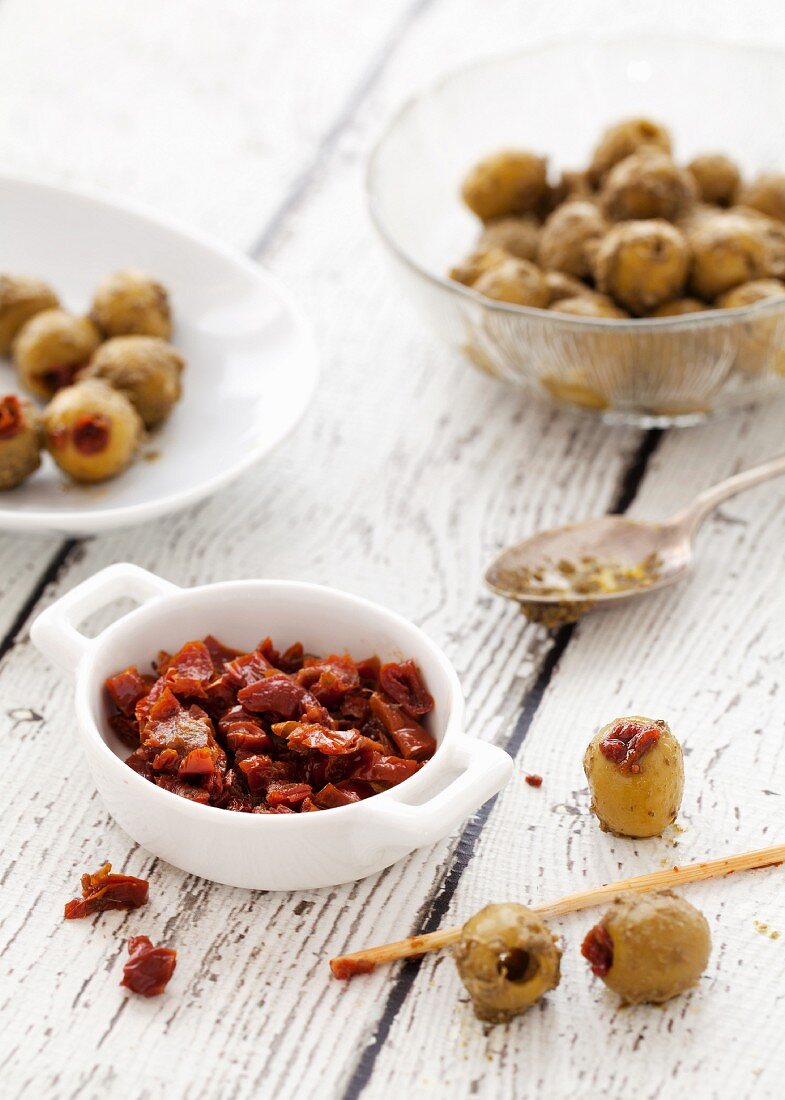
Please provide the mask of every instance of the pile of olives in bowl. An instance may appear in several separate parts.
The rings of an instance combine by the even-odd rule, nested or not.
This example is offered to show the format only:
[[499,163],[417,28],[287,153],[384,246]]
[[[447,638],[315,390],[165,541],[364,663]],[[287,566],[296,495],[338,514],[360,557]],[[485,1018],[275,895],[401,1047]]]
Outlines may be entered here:
[[[461,184],[461,199],[483,224],[472,251],[448,271],[451,280],[491,303],[597,322],[601,328],[541,330],[526,319],[529,362],[534,352],[543,368],[537,373],[540,385],[558,400],[594,410],[635,410],[663,423],[702,418],[722,392],[751,390],[774,375],[785,377],[785,353],[780,349],[785,308],[785,174],[764,174],[745,182],[735,161],[724,153],[702,153],[683,165],[674,160],[671,136],[663,124],[644,118],[630,118],[612,125],[602,134],[585,169],[562,171],[554,181],[549,180],[546,159],[529,150],[509,149],[491,153],[473,166]],[[493,373],[516,374],[514,342],[517,329],[497,314],[487,316],[464,350]]]
[[46,404],[41,412],[31,398],[11,393],[0,396],[0,490],[14,489],[38,469],[45,449],[68,479],[86,485],[115,477],[130,465],[147,430],[161,426],[181,396],[184,359],[170,342],[173,321],[167,288],[143,272],[128,270],[108,275],[96,289],[89,315],[77,315],[64,309],[54,291],[42,280],[21,276],[0,275],[0,354],[10,355],[22,390]]

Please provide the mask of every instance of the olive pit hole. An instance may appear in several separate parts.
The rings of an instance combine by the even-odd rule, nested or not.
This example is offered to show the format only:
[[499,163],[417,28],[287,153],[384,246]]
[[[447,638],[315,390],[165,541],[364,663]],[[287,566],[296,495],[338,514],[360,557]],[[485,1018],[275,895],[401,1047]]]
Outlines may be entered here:
[[530,952],[520,948],[515,948],[500,955],[497,964],[498,971],[503,978],[514,983],[519,983],[531,980],[538,968],[537,960]]

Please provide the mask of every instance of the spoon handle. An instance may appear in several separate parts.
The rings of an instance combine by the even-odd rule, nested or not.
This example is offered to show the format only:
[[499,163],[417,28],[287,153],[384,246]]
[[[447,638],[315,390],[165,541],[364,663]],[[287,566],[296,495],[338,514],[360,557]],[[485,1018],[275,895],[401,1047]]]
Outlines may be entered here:
[[691,534],[695,533],[709,514],[721,503],[732,496],[777,476],[785,474],[785,454],[762,464],[728,478],[698,495],[692,504],[672,518],[671,523],[675,526],[683,527]]

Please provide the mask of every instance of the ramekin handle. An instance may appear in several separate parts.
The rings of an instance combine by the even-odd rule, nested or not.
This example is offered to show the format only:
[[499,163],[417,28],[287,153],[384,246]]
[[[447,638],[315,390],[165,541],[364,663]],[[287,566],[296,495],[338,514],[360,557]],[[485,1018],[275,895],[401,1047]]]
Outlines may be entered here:
[[100,571],[76,586],[38,615],[31,627],[30,636],[33,643],[47,658],[66,672],[72,673],[84,656],[97,640],[88,638],[78,630],[78,626],[90,615],[118,598],[130,598],[141,604],[151,599],[177,590],[177,586],[138,566],[128,563],[116,563]]
[[390,798],[368,800],[367,807],[380,831],[374,830],[375,850],[384,846],[394,847],[401,841],[416,847],[425,847],[443,838],[506,784],[513,770],[513,760],[504,750],[486,742],[462,734],[453,744],[444,766],[459,773],[432,797],[417,804],[404,803],[391,792]]

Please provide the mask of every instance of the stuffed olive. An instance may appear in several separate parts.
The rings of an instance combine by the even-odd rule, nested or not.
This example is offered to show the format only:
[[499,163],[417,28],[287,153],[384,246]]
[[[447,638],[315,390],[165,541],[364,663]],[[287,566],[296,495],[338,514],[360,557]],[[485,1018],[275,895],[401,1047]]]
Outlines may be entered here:
[[0,490],[12,489],[21,483],[39,467],[41,450],[41,424],[38,412],[30,401],[12,394],[0,397]]
[[548,218],[541,232],[539,247],[539,263],[546,270],[559,271],[579,279],[586,279],[591,273],[591,244],[599,241],[609,228],[602,213],[594,203],[586,200],[572,200],[557,208]]
[[540,226],[538,220],[530,215],[517,217],[505,217],[486,224],[477,244],[477,251],[485,251],[500,248],[514,257],[536,262],[539,246]]
[[671,224],[661,219],[622,222],[610,230],[598,247],[595,259],[595,273],[597,288],[634,314],[644,314],[666,302],[680,296],[686,282],[689,265],[689,250],[682,234]]
[[479,250],[470,254],[460,263],[451,269],[449,273],[451,279],[467,286],[473,286],[485,272],[494,268],[512,258],[510,253],[498,247],[485,250]]
[[594,293],[585,283],[574,277],[558,271],[544,271],[544,277],[549,293],[549,303],[551,307],[557,302],[562,300],[590,295]]
[[523,1013],[559,983],[561,951],[551,931],[541,918],[525,906],[514,903],[488,904],[463,926],[461,938],[454,951],[458,973],[470,996],[477,1018],[493,1023],[503,1022]]
[[693,987],[707,966],[711,949],[711,938],[707,921],[700,911],[670,889],[639,895],[628,893],[617,896],[604,916],[587,934],[583,941],[581,951],[596,975],[627,1004],[663,1003]]
[[686,166],[696,183],[700,200],[704,203],[726,207],[735,203],[741,180],[739,168],[730,158],[722,153],[698,155]]
[[168,292],[162,284],[141,271],[128,269],[111,274],[102,281],[96,290],[91,311],[91,318],[107,336],[132,335],[147,335],[169,340],[172,330],[171,311]]
[[537,266],[527,261],[511,257],[485,271],[475,282],[474,289],[488,298],[524,306],[546,308],[551,297],[542,272]]
[[21,383],[29,392],[46,401],[61,388],[72,383],[76,375],[86,364],[101,342],[100,332],[89,318],[75,315],[58,308],[43,311],[37,314],[22,327],[13,343],[13,357]]
[[550,309],[556,312],[587,318],[602,318],[623,319],[630,315],[615,304],[608,296],[584,290],[582,294],[571,297],[556,300],[551,304]]
[[0,275],[0,355],[8,355],[15,337],[24,324],[39,312],[59,307],[58,297],[50,287],[39,279],[21,276]]
[[669,155],[655,148],[645,147],[615,165],[606,177],[601,196],[602,207],[607,217],[614,221],[623,221],[658,218],[676,222],[697,199],[697,186],[689,172],[676,166]]
[[708,300],[713,300],[736,286],[749,281],[767,277],[769,273],[769,251],[763,232],[757,220],[735,212],[720,212],[711,217],[703,218],[689,230],[688,239],[692,255],[691,286],[696,296]]
[[100,347],[82,377],[102,379],[129,398],[147,428],[155,427],[166,419],[181,395],[180,377],[184,366],[184,360],[174,347],[162,339],[145,336],[124,336],[110,339]]
[[590,742],[584,755],[583,765],[591,793],[591,809],[597,818],[602,829],[618,835],[641,838],[659,835],[676,817],[681,804],[684,782],[683,757],[681,747],[665,721],[638,716],[631,716],[617,719],[603,727]]
[[462,185],[462,197],[467,206],[483,221],[519,214],[526,214],[536,209],[547,193],[546,160],[526,150],[503,150],[484,158],[471,169]]
[[675,299],[664,304],[651,311],[648,316],[652,318],[662,318],[686,315],[698,312],[708,311],[711,307],[699,299],[690,297],[684,297]]
[[778,279],[771,278],[754,280],[740,285],[728,291],[719,297],[716,303],[719,308],[729,309],[743,307],[765,300],[785,296],[785,283]]
[[593,153],[589,168],[589,176],[595,184],[599,183],[616,164],[638,151],[642,146],[655,146],[667,154],[671,153],[671,141],[668,133],[660,124],[644,118],[633,118],[619,122],[606,129]]
[[785,221],[785,173],[764,174],[740,189],[738,199],[740,204],[753,208],[779,221]]
[[142,434],[142,421],[128,398],[102,381],[93,377],[59,391],[44,410],[44,425],[47,447],[58,466],[75,481],[88,483],[102,481],[116,476],[130,464]]

